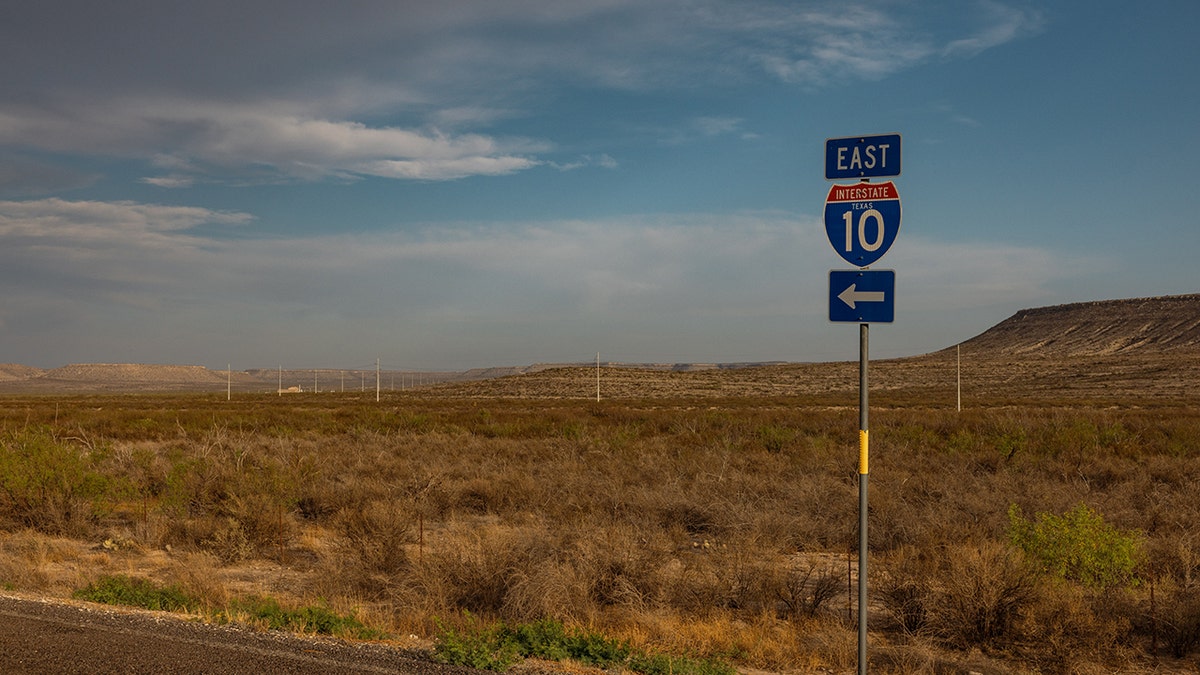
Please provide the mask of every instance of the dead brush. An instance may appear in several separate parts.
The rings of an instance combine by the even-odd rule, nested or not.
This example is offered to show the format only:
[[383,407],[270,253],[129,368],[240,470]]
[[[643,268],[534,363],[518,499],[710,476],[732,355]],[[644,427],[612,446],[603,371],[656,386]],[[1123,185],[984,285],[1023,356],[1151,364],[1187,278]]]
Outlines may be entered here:
[[395,500],[372,500],[356,508],[344,508],[334,516],[330,527],[333,537],[333,551],[339,561],[339,576],[349,581],[348,585],[371,597],[379,597],[390,587],[396,585],[396,578],[410,569],[410,548],[416,541],[413,511],[405,508]]
[[466,611],[480,616],[504,618],[511,592],[523,574],[554,558],[555,547],[549,535],[541,529],[523,529],[484,523],[459,522],[449,523],[427,553],[423,562],[415,567],[410,581],[420,593],[433,600],[436,607],[453,612]]
[[1030,606],[1037,601],[1040,588],[1036,572],[1014,552],[999,543],[985,542],[948,547],[931,556],[906,556],[888,566],[881,597],[896,623],[907,632],[932,636],[947,644],[962,648],[977,646],[1005,646],[1013,644],[1019,639],[1018,625]]
[[[600,629],[615,637],[706,655],[731,655],[740,666],[780,670],[847,669],[855,662],[854,630],[832,612],[828,586],[845,593],[847,568],[805,567],[852,544],[856,519],[854,417],[846,391],[800,397],[621,400],[425,398],[406,394],[378,404],[355,397],[248,398],[231,403],[197,396],[22,399],[0,410],[0,440],[7,442],[45,422],[88,440],[62,461],[85,460],[88,516],[77,522],[74,561],[56,561],[60,546],[25,551],[0,546],[0,583],[57,590],[98,557],[166,556],[199,569],[189,585],[283,564],[292,587],[337,607],[356,605],[388,624],[430,636],[435,616],[452,620],[466,610],[490,620],[525,621],[553,618]],[[1163,648],[1194,655],[1192,590],[1199,575],[1193,533],[1200,511],[1194,489],[1200,482],[1200,415],[1189,407],[1102,410],[1061,400],[1048,407],[1006,399],[995,410],[978,403],[960,413],[884,389],[874,418],[871,516],[872,592],[881,620],[871,623],[872,639],[915,650],[883,666],[893,669],[959,661],[980,647],[1020,669],[1129,672],[1152,647],[1151,613]],[[1032,575],[1004,547],[1007,505],[1019,504],[1029,513],[1062,513],[1083,501],[1121,529],[1144,531],[1153,574],[1137,573],[1157,586],[1153,613],[1146,583],[1121,589],[1122,600]],[[1,471],[0,514],[12,537],[70,530],[52,520],[33,522],[15,516],[13,475],[61,478],[70,472],[32,472]],[[139,548],[94,551],[106,536],[130,532],[147,523]],[[1074,660],[1051,660],[1050,650],[1071,651]],[[220,587],[202,591],[220,600]]]
[[830,605],[840,594],[844,586],[844,576],[828,561],[822,561],[796,556],[792,561],[778,560],[767,569],[768,578],[779,604],[780,616],[787,618],[814,618],[827,611]]
[[1162,642],[1174,657],[1183,658],[1194,652],[1200,645],[1200,588],[1195,587],[1179,589],[1165,586],[1152,612],[1148,609],[1147,616],[1140,627],[1144,633],[1152,633],[1157,637],[1161,637]]

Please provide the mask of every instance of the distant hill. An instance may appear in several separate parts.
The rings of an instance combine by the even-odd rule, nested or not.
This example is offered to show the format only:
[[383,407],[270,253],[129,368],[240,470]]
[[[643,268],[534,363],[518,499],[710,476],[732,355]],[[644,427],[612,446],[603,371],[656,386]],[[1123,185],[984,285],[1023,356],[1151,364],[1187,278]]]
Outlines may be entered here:
[[[963,344],[920,356],[872,362],[871,389],[880,392],[907,392],[918,401],[945,401],[960,379],[967,395],[1122,401],[1130,398],[1180,400],[1195,397],[1195,382],[1200,381],[1200,294],[1186,295],[1088,302],[1023,310]],[[224,392],[227,386],[237,393],[374,392],[377,386],[389,392],[462,398],[587,398],[596,396],[596,367],[585,363],[495,367],[456,372],[387,371],[337,369],[216,371],[199,366],[127,364],[74,364],[50,370],[0,363],[0,393]],[[829,395],[835,392],[852,392],[857,386],[857,362],[828,363],[625,364],[601,362],[600,393],[605,398],[630,398]]]
[[1086,302],[1022,310],[976,337],[961,344],[962,348],[974,354],[1057,356],[1097,356],[1138,353],[1143,355],[1185,351],[1200,351],[1200,294]]
[[123,363],[90,363],[86,364],[72,364],[49,370],[36,369],[19,366],[0,366],[0,373],[11,373],[10,378],[0,374],[0,389],[7,392],[56,393],[166,391],[214,391],[225,388],[229,383],[244,388],[252,384],[261,386],[261,382],[243,373],[231,373],[213,371],[202,366]]
[[[954,346],[924,355],[871,362],[871,389],[878,393],[893,392],[921,405],[952,405],[957,402],[959,381],[967,401],[974,397],[1106,402],[1195,400],[1195,382],[1200,381],[1200,294],[1178,296],[1089,302],[1023,310],[961,345],[961,362]],[[843,392],[851,402],[858,385],[857,362],[763,364],[741,368],[641,368],[606,363],[599,382],[602,398],[829,396]],[[453,397],[506,398],[586,398],[596,396],[595,369],[577,364],[453,386],[429,394]]]
[[121,363],[101,363],[97,364],[72,364],[44,372],[40,377],[45,380],[75,382],[85,382],[140,383],[195,383],[200,384],[223,383],[227,380],[224,373],[219,374],[202,366],[182,365],[156,365]]
[[0,364],[0,382],[15,380],[23,380],[40,376],[45,372],[43,369],[15,364]]

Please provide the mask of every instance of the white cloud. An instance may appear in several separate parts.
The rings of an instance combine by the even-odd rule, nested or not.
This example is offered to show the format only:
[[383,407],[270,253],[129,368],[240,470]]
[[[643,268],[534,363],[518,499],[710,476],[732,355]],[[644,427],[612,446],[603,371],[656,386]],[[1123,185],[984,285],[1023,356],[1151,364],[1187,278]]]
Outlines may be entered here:
[[547,144],[521,139],[499,139],[479,134],[449,134],[392,127],[370,127],[360,122],[302,118],[291,113],[290,106],[273,103],[234,105],[212,103],[200,106],[179,100],[111,101],[108,108],[96,108],[83,120],[73,111],[30,111],[24,116],[12,113],[0,117],[0,143],[27,143],[58,151],[85,149],[116,154],[152,156],[154,165],[172,170],[168,175],[148,177],[143,181],[165,187],[183,187],[194,181],[195,173],[214,167],[235,171],[260,171],[266,165],[282,176],[300,178],[365,175],[436,180],[475,175],[496,175],[527,169],[540,163],[529,155],[548,150]]
[[[115,59],[86,34],[67,31],[39,36],[42,52],[60,55],[31,85],[42,93],[0,103],[0,143],[56,152],[148,159],[170,157],[176,165],[143,180],[152,185],[181,188],[198,181],[344,178],[369,175],[403,179],[437,180],[518,172],[553,160],[548,142],[461,131],[538,113],[540,94],[563,80],[580,89],[662,89],[737,83],[765,72],[786,82],[818,87],[832,81],[881,78],[941,54],[948,57],[970,56],[1037,30],[1041,16],[994,2],[965,5],[937,21],[948,35],[928,35],[903,7],[870,3],[706,2],[644,3],[610,0],[564,3],[539,0],[517,3],[371,4],[340,10],[288,8],[286,22],[263,21],[280,13],[255,0],[232,29],[221,13],[194,6],[184,13],[195,32],[178,41],[165,40],[155,28],[181,19],[154,10],[138,17],[145,30],[130,31],[126,9],[96,19],[125,46]],[[694,119],[691,133],[714,135],[737,132],[738,119],[712,115]],[[6,34],[13,51],[32,39],[18,12]],[[351,56],[365,50],[370,60]],[[54,13],[52,2],[39,11]]]
[[[780,17],[768,34],[777,30],[781,33],[763,41],[748,52],[766,71],[786,82],[814,86],[859,79],[876,80],[918,65],[938,55],[948,58],[969,57],[1036,32],[1044,25],[1040,13],[1012,8],[998,2],[958,3],[955,13],[938,8],[939,20],[921,27],[908,12],[871,3],[839,3],[816,9],[797,8],[793,15]],[[948,35],[937,35],[929,27],[941,24]],[[971,30],[962,26],[972,21],[980,21],[982,25]],[[792,40],[780,39],[784,27],[792,34]],[[958,35],[970,31],[966,38]]]
[[620,162],[604,152],[598,155],[582,155],[573,161],[565,162],[546,162],[551,166],[561,171],[570,171],[593,166],[608,169],[614,169],[618,167]]
[[235,212],[223,212],[197,207],[159,205],[130,202],[73,201],[51,198],[42,200],[20,201],[0,201],[0,236],[19,234],[69,245],[72,237],[85,233],[90,238],[117,237],[119,243],[130,243],[122,239],[131,236],[141,237],[158,233],[183,231],[206,223],[231,225],[244,224],[254,220],[250,214]]
[[1034,10],[1027,11],[1007,6],[998,2],[980,2],[980,7],[987,21],[975,34],[950,41],[942,50],[943,55],[950,57],[970,57],[987,50],[1040,31],[1044,25],[1044,19],[1041,13]]
[[195,177],[176,174],[172,174],[164,176],[145,177],[141,179],[142,182],[164,188],[182,188],[191,187],[195,182]]
[[542,163],[531,158],[511,156],[490,157],[486,155],[460,158],[429,158],[413,160],[378,160],[351,164],[346,167],[350,173],[392,178],[432,180],[445,180],[473,176],[505,175],[527,169]]

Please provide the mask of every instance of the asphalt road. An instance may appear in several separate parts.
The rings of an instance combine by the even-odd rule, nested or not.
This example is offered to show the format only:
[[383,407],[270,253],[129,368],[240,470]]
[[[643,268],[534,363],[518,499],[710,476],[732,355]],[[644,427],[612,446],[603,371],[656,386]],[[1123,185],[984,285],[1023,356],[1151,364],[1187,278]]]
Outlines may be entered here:
[[79,673],[135,675],[140,674],[218,675],[223,674],[285,675],[381,673],[402,673],[410,675],[476,675],[478,671],[432,663],[383,645],[349,643],[335,640],[307,639],[283,633],[264,633],[231,626],[212,626],[155,613],[0,596],[0,672],[10,675]]

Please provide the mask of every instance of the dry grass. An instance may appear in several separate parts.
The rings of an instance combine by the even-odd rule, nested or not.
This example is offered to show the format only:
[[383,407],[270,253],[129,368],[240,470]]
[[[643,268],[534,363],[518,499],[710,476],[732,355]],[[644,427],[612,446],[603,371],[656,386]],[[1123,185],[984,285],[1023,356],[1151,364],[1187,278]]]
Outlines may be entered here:
[[[327,606],[397,635],[433,635],[436,617],[452,624],[469,612],[486,620],[527,621],[551,617],[656,650],[725,658],[746,667],[777,671],[851,668],[857,655],[845,559],[857,537],[856,412],[829,397],[583,401],[386,397],[381,404],[348,396],[246,397],[167,396],[11,398],[0,414],[0,584],[62,597],[104,573],[141,576],[176,585],[218,609],[252,594]],[[1200,415],[1195,408],[1105,409],[1083,406],[1002,406],[958,412],[915,405],[899,394],[872,414],[872,630],[879,673],[931,670],[978,660],[1049,672],[1132,671],[1194,652],[1200,547],[1194,524],[1200,520]],[[1061,514],[1082,502],[1120,529],[1144,532],[1147,556],[1136,586],[1098,591],[1044,576],[1006,546],[1007,509]]]

